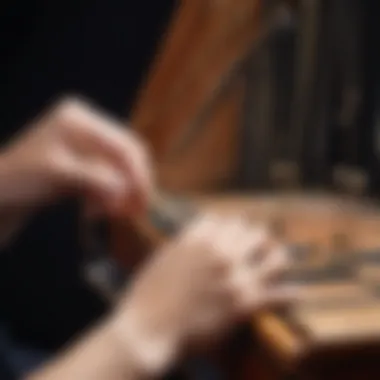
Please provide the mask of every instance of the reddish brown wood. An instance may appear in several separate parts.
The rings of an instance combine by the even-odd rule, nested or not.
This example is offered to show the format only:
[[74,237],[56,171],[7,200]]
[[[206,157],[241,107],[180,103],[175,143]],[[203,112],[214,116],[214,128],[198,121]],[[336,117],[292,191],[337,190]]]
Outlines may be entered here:
[[[221,107],[235,110],[239,107],[243,88],[232,86],[229,94],[217,104],[205,126],[208,130],[197,141],[201,147],[207,145],[207,149],[195,147],[196,153],[192,152],[193,145],[184,158],[180,155],[170,160],[170,154],[180,138],[193,127],[201,110],[209,103],[222,81],[236,63],[241,60],[250,49],[258,34],[260,11],[260,1],[237,0],[211,1],[189,0],[181,2],[166,35],[165,41],[158,53],[147,80],[137,100],[132,119],[132,123],[150,145],[158,164],[159,178],[161,171],[160,165],[164,165],[165,176],[164,184],[170,185],[171,180],[178,183],[178,179],[167,180],[168,173],[183,160],[189,162],[191,158],[216,150],[217,157],[230,157],[225,162],[225,169],[216,168],[210,177],[220,177],[220,172],[233,172],[231,163],[236,152],[236,138],[229,139],[229,144],[225,143],[236,128],[239,114],[233,111],[233,117],[222,113]],[[218,149],[221,135],[224,135],[223,152]],[[197,168],[194,162],[191,174],[196,177]],[[199,178],[204,178],[205,174],[200,174]],[[203,161],[207,161],[206,155]]]
[[[377,347],[364,346],[359,350],[351,343],[342,345],[332,342],[327,350],[320,350],[313,340],[300,330],[294,328],[294,324],[273,311],[264,311],[253,318],[252,343],[247,349],[243,348],[234,354],[233,349],[220,350],[223,363],[228,364],[226,368],[233,379],[278,379],[295,374],[302,379],[324,379],[333,377],[359,379],[361,374],[369,379],[375,379],[380,373],[380,366],[376,359]],[[368,249],[380,247],[380,238],[378,232],[380,225],[379,210],[370,204],[351,202],[347,200],[328,197],[306,197],[301,194],[293,196],[238,196],[194,198],[194,202],[200,209],[212,211],[222,215],[244,215],[260,222],[266,223],[279,216],[286,221],[286,241],[301,243],[313,243],[318,247],[315,263],[322,263],[332,257],[326,254],[329,250],[331,239],[337,232],[346,232],[350,237],[350,247],[354,249]],[[160,243],[162,236],[154,233],[148,220],[141,220],[140,228],[127,230],[139,234],[140,241],[151,242],[151,247]],[[333,290],[327,286],[322,296],[327,297]],[[147,249],[141,246],[134,245],[135,249]],[[123,235],[133,240],[133,235]],[[142,256],[146,251],[138,251]],[[366,318],[365,309],[362,316]]]

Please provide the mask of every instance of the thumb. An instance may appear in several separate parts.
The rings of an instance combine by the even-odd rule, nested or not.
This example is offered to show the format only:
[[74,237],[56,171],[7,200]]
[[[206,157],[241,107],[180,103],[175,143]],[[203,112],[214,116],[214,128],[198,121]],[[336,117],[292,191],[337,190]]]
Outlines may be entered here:
[[93,204],[95,209],[105,209],[106,212],[113,213],[121,206],[131,191],[128,181],[119,169],[118,170],[111,166],[104,163],[92,161],[78,163],[67,169],[70,183],[72,183],[74,189],[86,197]]

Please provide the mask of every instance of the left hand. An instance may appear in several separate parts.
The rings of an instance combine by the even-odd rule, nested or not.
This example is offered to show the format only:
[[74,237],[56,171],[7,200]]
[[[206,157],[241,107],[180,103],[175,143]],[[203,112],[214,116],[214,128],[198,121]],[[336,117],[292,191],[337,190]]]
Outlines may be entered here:
[[197,346],[199,340],[206,342],[219,337],[235,324],[261,309],[279,304],[286,304],[294,300],[296,293],[294,288],[277,280],[288,267],[288,256],[285,248],[271,236],[267,230],[253,226],[242,217],[228,218],[211,214],[201,215],[182,231],[176,238],[160,248],[148,261],[120,301],[111,323],[115,341],[119,342],[127,357],[134,357],[136,363],[152,373],[162,375],[189,346]]
[[68,99],[56,105],[41,117],[28,126],[28,130],[22,134],[5,149],[0,158],[0,205],[6,206],[13,205],[29,208],[54,201],[68,193],[78,193],[87,200],[94,211],[101,213],[114,214],[119,212],[133,214],[141,212],[146,206],[152,186],[152,171],[146,147],[134,133],[82,101]]

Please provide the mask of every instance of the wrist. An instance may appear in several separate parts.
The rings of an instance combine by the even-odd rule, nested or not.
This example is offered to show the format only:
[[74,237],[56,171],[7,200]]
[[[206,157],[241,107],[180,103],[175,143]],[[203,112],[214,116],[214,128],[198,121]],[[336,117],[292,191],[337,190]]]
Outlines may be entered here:
[[155,377],[164,375],[174,364],[180,353],[181,341],[178,335],[172,330],[165,332],[156,332],[146,328],[136,316],[129,312],[126,312],[121,315],[114,316],[110,324],[110,333],[113,337],[114,343],[128,360],[133,363],[132,366],[137,374],[141,376]]

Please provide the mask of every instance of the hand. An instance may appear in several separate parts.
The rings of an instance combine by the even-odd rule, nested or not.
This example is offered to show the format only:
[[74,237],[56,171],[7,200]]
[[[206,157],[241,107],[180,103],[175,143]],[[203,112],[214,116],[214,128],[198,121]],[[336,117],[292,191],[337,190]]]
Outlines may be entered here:
[[118,340],[126,342],[128,354],[135,353],[135,361],[142,363],[141,367],[148,368],[156,375],[165,371],[185,345],[194,344],[200,338],[212,338],[221,334],[236,321],[248,316],[259,309],[274,303],[287,301],[294,296],[293,291],[275,281],[277,276],[287,267],[287,254],[281,246],[271,241],[265,229],[251,227],[241,218],[227,220],[216,216],[209,215],[202,217],[186,229],[177,239],[161,249],[147,264],[135,281],[126,300],[121,304],[114,321],[114,330]]
[[113,213],[121,210],[132,213],[140,212],[145,207],[151,187],[151,169],[146,148],[136,135],[124,128],[121,124],[102,114],[84,102],[69,99],[61,102],[40,118],[5,149],[0,159],[0,203],[32,206],[52,201],[68,193],[75,192],[85,196],[99,212]]

